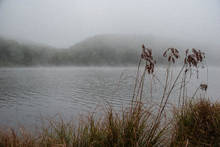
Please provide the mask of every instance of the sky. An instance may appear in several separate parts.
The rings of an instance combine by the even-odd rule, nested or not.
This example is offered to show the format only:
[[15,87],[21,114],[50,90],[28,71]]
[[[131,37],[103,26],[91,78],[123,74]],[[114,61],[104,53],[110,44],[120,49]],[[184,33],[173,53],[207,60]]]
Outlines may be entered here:
[[219,44],[220,32],[220,0],[0,0],[0,36],[23,41],[30,41],[56,47],[68,47],[89,37],[101,34],[149,34],[164,37],[184,39],[193,41],[213,43],[214,44]]

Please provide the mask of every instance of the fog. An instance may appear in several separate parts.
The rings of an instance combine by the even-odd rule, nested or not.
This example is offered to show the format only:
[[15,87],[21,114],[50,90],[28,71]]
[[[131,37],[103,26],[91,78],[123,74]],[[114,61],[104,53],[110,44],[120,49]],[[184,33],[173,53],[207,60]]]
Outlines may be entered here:
[[193,41],[219,45],[220,31],[220,0],[184,0],[180,1],[176,0],[137,0],[139,1],[130,0],[61,0],[0,0],[0,36],[20,41],[21,42],[28,41],[53,46],[59,48],[65,48],[73,45],[89,37],[101,34],[146,34],[155,35],[161,37],[166,37]]

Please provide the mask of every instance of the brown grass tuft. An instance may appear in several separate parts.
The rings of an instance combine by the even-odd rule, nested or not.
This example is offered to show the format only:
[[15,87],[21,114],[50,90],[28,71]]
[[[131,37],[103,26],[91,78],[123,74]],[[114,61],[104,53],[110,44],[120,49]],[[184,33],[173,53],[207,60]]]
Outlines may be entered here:
[[220,146],[220,103],[211,103],[209,100],[201,99],[198,101],[194,102],[190,102],[186,104],[185,104],[183,108],[175,112],[174,115],[175,119],[172,121],[174,121],[173,136],[172,145],[170,146],[186,146],[187,143],[189,147],[190,146]]

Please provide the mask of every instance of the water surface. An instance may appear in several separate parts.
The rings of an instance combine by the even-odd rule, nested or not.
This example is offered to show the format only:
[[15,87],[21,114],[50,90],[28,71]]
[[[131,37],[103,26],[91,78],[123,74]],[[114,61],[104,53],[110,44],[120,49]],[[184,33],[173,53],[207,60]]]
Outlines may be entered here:
[[[51,67],[49,68],[43,67],[37,68],[0,68],[0,124],[9,126],[24,125],[28,125],[30,126],[40,122],[43,117],[52,116],[59,114],[65,117],[73,117],[80,113],[89,112],[93,111],[100,105],[107,102],[115,107],[119,107],[123,105],[127,105],[132,98],[134,81],[136,71],[136,67],[57,67]],[[220,68],[209,68],[208,79],[208,95],[215,100],[219,98],[220,81],[219,77],[220,73]],[[157,80],[154,80],[156,86],[153,89],[153,94],[152,99],[159,99],[161,94],[162,89]],[[207,81],[206,75],[206,71],[201,71],[201,79],[193,81],[196,83],[190,86],[195,89],[199,84],[201,82]],[[162,80],[165,76],[160,73],[165,70],[163,70],[158,70],[158,75]],[[150,88],[146,86],[146,98],[150,95]],[[150,85],[150,80],[146,79],[146,85]],[[179,70],[178,68],[173,71],[174,73]],[[174,99],[170,101],[175,101],[175,97]]]

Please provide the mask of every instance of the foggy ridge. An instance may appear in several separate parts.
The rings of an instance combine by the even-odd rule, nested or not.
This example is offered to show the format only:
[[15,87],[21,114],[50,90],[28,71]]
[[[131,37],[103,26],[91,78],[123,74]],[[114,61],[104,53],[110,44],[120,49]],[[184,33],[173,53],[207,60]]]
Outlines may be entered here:
[[208,58],[210,55],[213,59],[208,59],[209,63],[213,65],[217,64],[218,58],[216,53],[211,51],[218,49],[218,45],[209,45],[201,43],[197,43],[189,41],[180,40],[157,37],[150,35],[131,35],[109,34],[103,34],[88,38],[68,48],[60,49],[43,45],[39,45],[32,43],[20,43],[16,41],[0,38],[0,66],[47,66],[51,65],[56,66],[73,66],[71,65],[80,66],[93,66],[108,65],[112,66],[129,65],[136,65],[138,61],[139,56],[141,52],[141,45],[144,44],[148,47],[153,49],[153,53],[159,64],[163,62],[163,60],[161,57],[163,50],[169,47],[175,47],[181,50],[189,48],[198,48],[206,52]]

